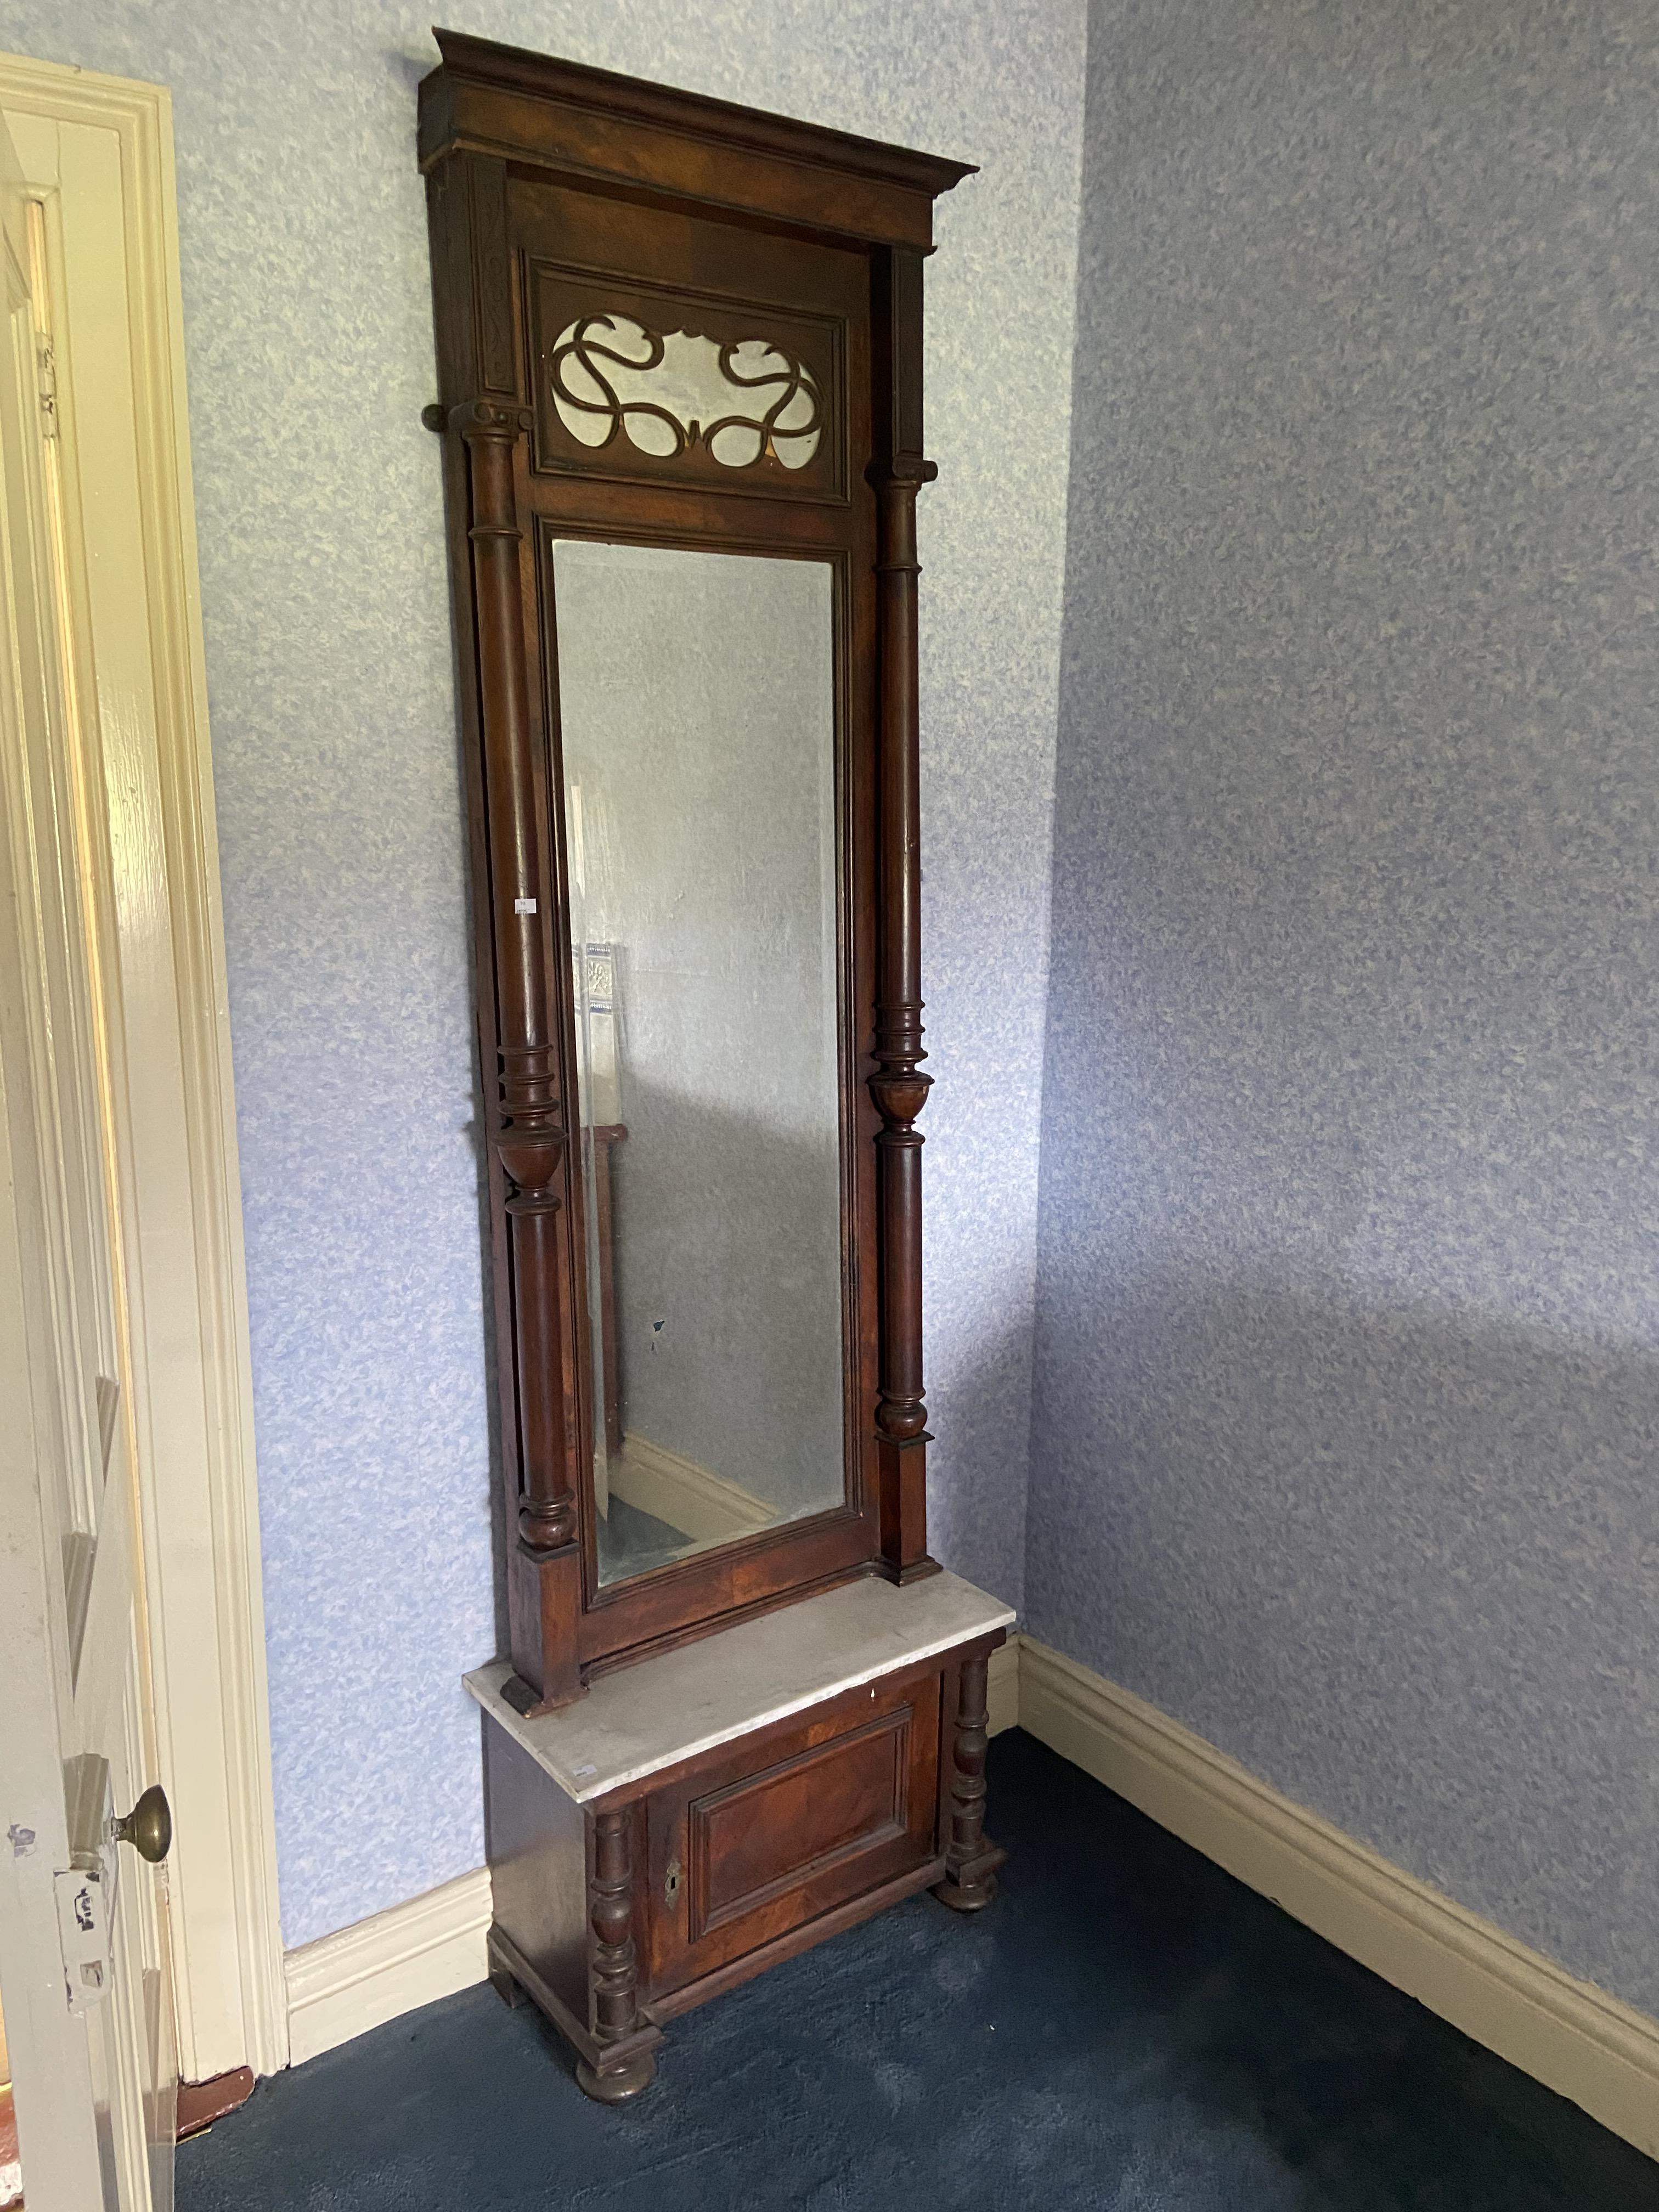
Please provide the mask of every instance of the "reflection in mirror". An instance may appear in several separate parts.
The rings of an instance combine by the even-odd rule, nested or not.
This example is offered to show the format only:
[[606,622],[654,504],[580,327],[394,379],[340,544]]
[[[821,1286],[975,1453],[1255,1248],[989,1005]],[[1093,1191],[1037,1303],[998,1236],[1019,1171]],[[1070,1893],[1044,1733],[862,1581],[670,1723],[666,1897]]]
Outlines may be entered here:
[[600,1579],[606,1583],[838,1504],[844,1498],[831,574],[828,565],[569,541],[554,550],[556,645],[580,1085],[587,1300],[593,1349],[594,1473]]

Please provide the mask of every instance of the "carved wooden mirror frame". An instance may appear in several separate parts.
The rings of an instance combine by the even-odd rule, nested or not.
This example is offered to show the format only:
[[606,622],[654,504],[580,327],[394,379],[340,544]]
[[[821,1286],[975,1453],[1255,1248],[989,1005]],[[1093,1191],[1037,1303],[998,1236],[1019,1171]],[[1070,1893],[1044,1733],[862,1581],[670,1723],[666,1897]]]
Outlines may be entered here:
[[[927,1551],[919,1114],[926,1099],[919,954],[916,492],[936,474],[922,447],[922,259],[932,249],[933,202],[969,167],[441,31],[441,64],[421,85],[420,160],[427,175],[441,398],[425,419],[444,434],[453,596],[470,816],[478,1035],[484,1082],[514,1703],[538,1711],[579,1696],[588,1675],[865,1571],[904,1583],[935,1571]],[[592,1486],[593,1393],[582,1274],[583,1185],[567,1140],[575,1053],[550,561],[554,540],[580,538],[826,561],[835,572],[843,1350],[848,1480],[842,1504],[615,1583],[599,1583]],[[724,465],[694,423],[677,453],[654,458],[614,434],[599,448],[570,436],[554,403],[550,362],[584,300],[735,345],[758,330],[756,308],[788,332],[818,396],[823,433],[805,465],[786,465],[768,438],[752,466]]]

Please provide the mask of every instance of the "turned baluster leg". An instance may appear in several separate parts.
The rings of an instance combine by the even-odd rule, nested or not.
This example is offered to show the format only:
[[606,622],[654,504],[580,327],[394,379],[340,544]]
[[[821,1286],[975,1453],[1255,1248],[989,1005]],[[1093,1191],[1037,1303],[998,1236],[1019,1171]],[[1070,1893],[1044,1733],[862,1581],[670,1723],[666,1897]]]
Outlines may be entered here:
[[989,1905],[997,1893],[996,1872],[1007,1853],[987,1839],[984,1833],[986,1789],[984,1772],[988,1740],[988,1656],[981,1654],[962,1661],[948,1789],[949,1826],[946,1844],[947,1873],[933,1893],[955,1910],[971,1912]]
[[583,2060],[577,2067],[578,2083],[589,2096],[605,2102],[621,2102],[647,2087],[654,2076],[657,2032],[641,2019],[637,2007],[637,1981],[634,1924],[633,1808],[600,1812],[594,1818],[592,1870],[589,1883],[591,2033],[600,2051],[595,2063]]

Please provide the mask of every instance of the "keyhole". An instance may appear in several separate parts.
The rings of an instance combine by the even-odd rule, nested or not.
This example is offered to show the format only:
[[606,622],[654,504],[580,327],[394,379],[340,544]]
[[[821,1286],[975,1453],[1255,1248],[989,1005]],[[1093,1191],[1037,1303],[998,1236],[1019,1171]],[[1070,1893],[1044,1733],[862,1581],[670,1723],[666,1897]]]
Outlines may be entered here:
[[677,1856],[670,1862],[665,1875],[664,1891],[665,1903],[672,1907],[677,1899],[682,1884],[682,1868]]

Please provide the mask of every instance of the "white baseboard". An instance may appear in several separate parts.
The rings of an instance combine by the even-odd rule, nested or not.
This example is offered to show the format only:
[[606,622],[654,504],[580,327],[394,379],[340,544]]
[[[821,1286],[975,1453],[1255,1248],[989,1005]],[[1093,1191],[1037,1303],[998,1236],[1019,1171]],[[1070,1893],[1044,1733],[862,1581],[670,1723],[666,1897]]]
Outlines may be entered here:
[[1467,2034],[1581,2107],[1641,2151],[1659,2158],[1659,2023],[1565,1970],[1273,1790],[1164,1713],[1057,1651],[1024,1636],[1018,1639],[1018,1708],[1019,1724],[1227,1870]]
[[485,1937],[493,1914],[489,1870],[481,1868],[352,1926],[287,1952],[284,1959],[291,2063],[299,2064],[409,2011],[486,1978]]
[[1020,1715],[1020,1639],[1017,1632],[1011,1632],[1006,1644],[991,1654],[988,1672],[988,1732],[992,1736],[1018,1724]]

